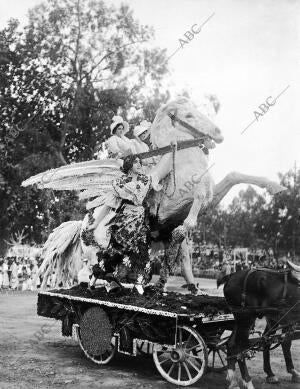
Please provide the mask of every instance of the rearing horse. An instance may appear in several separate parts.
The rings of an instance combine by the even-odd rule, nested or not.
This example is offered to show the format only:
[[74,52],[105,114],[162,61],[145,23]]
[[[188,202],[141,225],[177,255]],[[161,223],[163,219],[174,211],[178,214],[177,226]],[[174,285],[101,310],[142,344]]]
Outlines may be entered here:
[[[163,191],[153,194],[151,211],[156,220],[156,226],[151,227],[158,230],[160,238],[164,239],[166,250],[171,242],[165,239],[173,229],[182,224],[186,231],[196,227],[199,213],[209,207],[215,207],[224,197],[233,186],[243,183],[253,184],[266,189],[273,195],[286,189],[285,188],[265,178],[247,175],[236,172],[231,172],[219,183],[215,185],[210,172],[208,157],[202,148],[197,146],[177,151],[174,166],[164,163],[168,156],[164,155],[155,168],[159,179],[163,179]],[[157,111],[151,130],[151,142],[156,147],[162,147],[168,145],[171,139],[176,139],[177,142],[201,138],[207,138],[205,144],[210,148],[214,148],[214,142],[220,143],[224,140],[221,131],[207,117],[200,113],[192,102],[184,97],[180,97],[164,106]],[[178,249],[177,255],[183,265],[183,272],[187,283],[193,285],[194,280],[187,241],[185,238]]]
[[[197,218],[200,212],[210,206],[215,207],[235,184],[245,183],[252,184],[268,189],[272,195],[286,189],[276,183],[262,177],[250,176],[234,172],[230,173],[219,183],[215,186],[209,171],[208,157],[203,148],[196,145],[190,148],[180,149],[175,153],[172,163],[170,153],[161,156],[152,172],[152,179],[155,184],[162,183],[162,189],[158,192],[151,191],[148,200],[150,206],[152,235],[154,240],[162,241],[167,250],[171,243],[170,238],[171,232],[177,227],[181,225],[185,233],[197,225]],[[74,277],[81,266],[82,253],[93,262],[97,262],[97,253],[105,234],[101,229],[90,230],[84,234],[87,239],[83,240],[83,234],[93,222],[89,221],[97,217],[96,212],[100,212],[98,208],[86,215],[83,221],[72,221],[64,223],[53,231],[45,245],[46,249],[45,256],[41,269],[45,280],[55,266],[57,270],[57,283],[65,281]],[[209,149],[214,147],[214,142],[221,143],[223,139],[220,129],[204,115],[200,113],[193,103],[186,98],[180,97],[164,106],[158,110],[151,128],[151,141],[154,147],[158,148],[170,145],[171,140],[178,142],[195,140],[199,138],[204,138],[204,145]],[[89,190],[96,196],[100,196],[96,191],[105,186],[105,182],[101,181],[101,176],[103,172],[101,161],[88,161],[51,170],[30,178],[24,182],[23,186],[37,184],[44,188],[50,188],[58,190]],[[194,279],[188,249],[187,238],[177,245],[176,257],[182,261],[184,276],[188,284],[194,285]],[[117,161],[110,160],[105,162],[117,170],[120,166]]]

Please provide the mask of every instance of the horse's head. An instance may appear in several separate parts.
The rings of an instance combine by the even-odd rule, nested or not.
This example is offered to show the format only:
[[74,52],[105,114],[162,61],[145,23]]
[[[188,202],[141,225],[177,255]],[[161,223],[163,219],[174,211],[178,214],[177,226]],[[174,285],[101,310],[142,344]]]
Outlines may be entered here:
[[[170,144],[170,139],[175,139],[179,141],[200,138],[204,137],[217,143],[221,143],[223,141],[223,137],[219,128],[210,120],[206,116],[199,112],[194,104],[188,99],[184,97],[180,97],[175,100],[167,104],[158,110],[151,128],[151,141],[154,146],[161,147]],[[178,121],[172,119],[172,115],[189,125],[188,128]]]

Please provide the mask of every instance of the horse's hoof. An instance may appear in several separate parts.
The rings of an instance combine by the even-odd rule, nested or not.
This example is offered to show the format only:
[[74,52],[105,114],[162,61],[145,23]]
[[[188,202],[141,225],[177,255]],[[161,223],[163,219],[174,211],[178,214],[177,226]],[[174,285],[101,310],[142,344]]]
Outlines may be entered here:
[[253,386],[252,380],[251,380],[247,382],[243,380],[242,379],[243,387],[246,389],[255,389],[254,384]]
[[266,379],[266,383],[271,384],[278,384],[280,382],[278,378],[275,376],[268,376]]
[[230,384],[228,387],[228,389],[240,389],[240,386],[239,386],[237,381],[235,381],[231,383]]
[[292,373],[292,379],[291,377],[292,382],[296,383],[300,383],[300,373],[294,370]]
[[237,382],[235,371],[231,369],[228,369],[226,379],[229,384],[228,389],[240,389],[239,385],[238,384],[238,380]]
[[228,389],[240,389],[240,387],[236,379],[234,379],[230,382],[229,383]]

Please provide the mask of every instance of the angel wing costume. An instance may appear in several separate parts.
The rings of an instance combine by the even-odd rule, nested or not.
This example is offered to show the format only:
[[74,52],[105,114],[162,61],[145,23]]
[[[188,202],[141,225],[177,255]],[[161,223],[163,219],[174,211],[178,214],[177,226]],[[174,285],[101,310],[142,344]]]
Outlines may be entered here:
[[[147,239],[147,234],[143,226],[144,212],[143,202],[152,182],[153,189],[159,189],[155,186],[159,180],[156,174],[152,172],[147,175],[142,175],[136,180],[129,180],[121,171],[123,160],[108,160],[94,160],[67,165],[56,169],[52,169],[29,178],[21,184],[25,187],[36,184],[39,189],[70,190],[80,191],[79,199],[87,201],[88,214],[83,221],[71,221],[63,223],[51,233],[44,247],[44,261],[40,270],[44,274],[48,272],[51,273],[51,269],[58,264],[61,272],[79,262],[78,245],[80,244],[85,256],[89,252],[108,250],[113,231],[116,244],[131,245],[131,251],[141,255],[143,245]],[[64,257],[65,252],[69,252],[68,258]],[[121,206],[121,212],[118,217],[117,212]],[[140,226],[138,236],[136,226]],[[74,251],[70,250],[70,245],[74,246]],[[116,228],[122,225],[127,228]],[[147,257],[144,250],[143,257]],[[74,272],[79,270],[78,265]],[[75,262],[75,255],[78,255]]]

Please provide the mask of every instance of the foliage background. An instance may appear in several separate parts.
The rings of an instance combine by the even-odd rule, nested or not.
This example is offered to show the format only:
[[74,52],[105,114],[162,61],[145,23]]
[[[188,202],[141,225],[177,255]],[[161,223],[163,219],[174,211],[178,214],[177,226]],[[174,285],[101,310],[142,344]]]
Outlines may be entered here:
[[[13,233],[24,229],[29,242],[43,243],[52,229],[64,221],[81,218],[85,207],[79,202],[75,193],[39,191],[35,188],[23,188],[19,185],[24,179],[39,172],[71,162],[91,159],[100,143],[109,136],[109,126],[113,115],[120,114],[129,121],[131,128],[142,119],[153,120],[157,108],[168,100],[169,94],[163,86],[163,80],[167,75],[166,49],[154,47],[151,43],[154,32],[151,27],[142,25],[134,17],[133,12],[126,4],[119,7],[107,5],[104,1],[74,0],[49,0],[30,10],[28,23],[20,29],[18,21],[12,19],[0,33],[0,221],[0,252],[5,251],[5,240]],[[227,246],[260,247],[272,247],[276,250],[292,250],[299,253],[299,221],[300,199],[298,194],[299,184],[299,172],[295,169],[279,175],[280,181],[288,190],[272,199],[258,193],[252,188],[241,191],[226,210],[218,208],[200,217],[198,230],[193,234],[196,241],[205,241]],[[219,108],[219,100],[211,95],[212,102]]]

